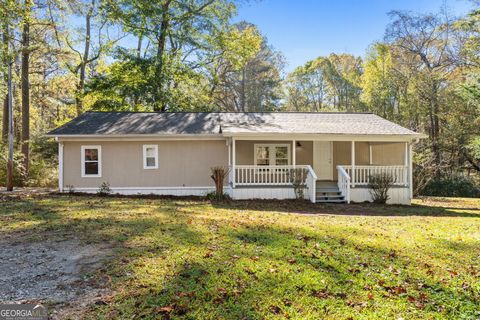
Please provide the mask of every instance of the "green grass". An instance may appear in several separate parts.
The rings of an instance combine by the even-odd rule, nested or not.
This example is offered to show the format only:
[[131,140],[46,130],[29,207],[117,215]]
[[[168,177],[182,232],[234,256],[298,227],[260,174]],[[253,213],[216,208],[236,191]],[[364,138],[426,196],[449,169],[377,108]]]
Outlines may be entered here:
[[23,234],[31,237],[32,241],[41,237],[66,237],[74,235],[88,242],[110,242],[114,248],[115,256],[100,273],[111,278],[112,297],[105,298],[105,304],[92,306],[85,313],[86,318],[273,319],[279,318],[302,319],[479,319],[480,312],[480,199],[458,199],[434,198],[419,200],[413,206],[335,205],[325,206],[294,202],[239,202],[216,204],[198,200],[146,199],[49,196],[0,203],[0,231],[3,236]]

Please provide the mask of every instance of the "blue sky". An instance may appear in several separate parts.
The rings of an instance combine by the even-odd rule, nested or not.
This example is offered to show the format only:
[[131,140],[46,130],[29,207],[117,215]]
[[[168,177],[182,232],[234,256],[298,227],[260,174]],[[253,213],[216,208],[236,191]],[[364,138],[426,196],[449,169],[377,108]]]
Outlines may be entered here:
[[426,13],[438,12],[445,5],[453,15],[463,15],[473,7],[467,0],[335,0],[251,0],[248,3],[241,5],[235,21],[244,20],[256,24],[260,30],[268,39],[269,43],[284,54],[288,64],[285,68],[289,71],[316,57],[333,53],[348,53],[363,56],[369,45],[375,41],[382,40],[389,21],[387,13],[392,10],[405,10]]

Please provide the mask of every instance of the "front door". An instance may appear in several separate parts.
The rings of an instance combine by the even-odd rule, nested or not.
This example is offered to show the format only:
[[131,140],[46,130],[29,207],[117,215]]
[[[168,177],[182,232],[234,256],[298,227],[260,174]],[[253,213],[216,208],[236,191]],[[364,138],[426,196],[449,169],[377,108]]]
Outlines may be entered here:
[[333,145],[331,141],[314,141],[313,156],[313,168],[317,176],[318,180],[333,180]]

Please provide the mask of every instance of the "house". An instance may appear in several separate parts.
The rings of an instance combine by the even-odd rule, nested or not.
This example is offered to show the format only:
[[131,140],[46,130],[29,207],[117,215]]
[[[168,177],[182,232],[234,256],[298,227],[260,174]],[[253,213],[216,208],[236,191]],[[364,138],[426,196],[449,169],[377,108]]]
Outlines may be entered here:
[[303,170],[306,186],[305,197],[313,202],[357,202],[372,201],[368,186],[370,175],[386,172],[395,178],[395,185],[390,190],[390,203],[409,204],[412,197],[412,144],[424,136],[370,113],[159,113],[121,112],[87,112],[51,132],[47,136],[55,137],[59,144],[59,188],[62,192],[69,188],[83,192],[96,192],[103,182],[109,182],[112,192],[124,194],[203,195],[214,190],[214,184],[210,177],[210,169],[214,166],[230,166],[230,172],[225,188],[233,199],[283,199],[296,198],[291,177],[294,168]]

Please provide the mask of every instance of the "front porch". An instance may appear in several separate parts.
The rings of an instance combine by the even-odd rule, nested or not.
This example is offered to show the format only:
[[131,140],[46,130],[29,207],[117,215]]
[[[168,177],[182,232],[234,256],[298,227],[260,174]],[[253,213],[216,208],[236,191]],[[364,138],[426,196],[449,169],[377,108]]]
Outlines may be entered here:
[[370,176],[382,173],[386,173],[392,176],[395,182],[390,192],[391,203],[409,204],[411,197],[411,143],[402,141],[347,141],[307,140],[252,140],[233,138],[228,142],[230,171],[229,180],[233,197],[237,199],[259,198],[284,199],[295,198],[294,181],[304,181],[305,188],[304,197],[312,202],[362,202],[371,200],[368,186]]

